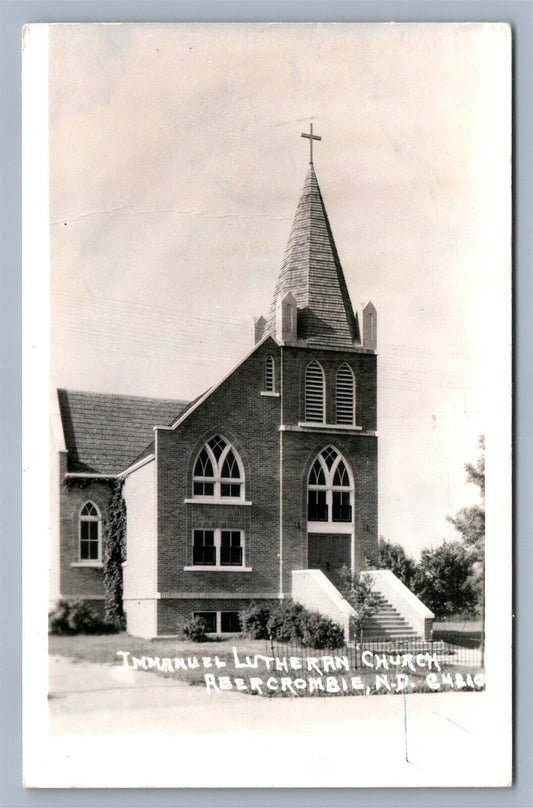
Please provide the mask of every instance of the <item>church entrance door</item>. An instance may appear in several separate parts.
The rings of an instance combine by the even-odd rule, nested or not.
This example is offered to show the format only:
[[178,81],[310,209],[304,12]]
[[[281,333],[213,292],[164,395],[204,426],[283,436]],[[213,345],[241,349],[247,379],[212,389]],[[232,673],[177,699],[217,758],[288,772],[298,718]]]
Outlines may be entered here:
[[308,538],[308,569],[321,569],[334,585],[338,586],[340,582],[340,570],[344,566],[351,570],[351,544],[352,538],[351,534],[331,534],[309,533]]

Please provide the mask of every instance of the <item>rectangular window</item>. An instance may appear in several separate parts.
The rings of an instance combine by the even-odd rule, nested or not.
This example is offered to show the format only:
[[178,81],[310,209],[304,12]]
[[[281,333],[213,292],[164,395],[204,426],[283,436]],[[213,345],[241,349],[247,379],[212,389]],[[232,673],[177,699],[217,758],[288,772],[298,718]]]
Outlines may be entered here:
[[337,522],[351,522],[352,518],[352,509],[350,503],[350,492],[333,491],[332,514],[332,521]]
[[328,521],[328,507],[326,501],[326,491],[318,490],[308,490],[308,521]]
[[205,622],[207,626],[206,631],[210,633],[215,633],[217,630],[217,612],[194,612],[192,617],[197,617],[202,618]]
[[228,612],[206,611],[204,612],[193,612],[193,617],[197,617],[201,618],[206,622],[206,633],[241,633],[241,624],[238,612]]
[[225,567],[244,567],[244,534],[241,530],[195,529],[193,533],[193,565],[198,566]]
[[193,564],[198,565],[216,565],[216,552],[214,530],[195,530],[193,538]]
[[241,535],[241,531],[221,531],[220,562],[221,566],[242,566],[242,556]]

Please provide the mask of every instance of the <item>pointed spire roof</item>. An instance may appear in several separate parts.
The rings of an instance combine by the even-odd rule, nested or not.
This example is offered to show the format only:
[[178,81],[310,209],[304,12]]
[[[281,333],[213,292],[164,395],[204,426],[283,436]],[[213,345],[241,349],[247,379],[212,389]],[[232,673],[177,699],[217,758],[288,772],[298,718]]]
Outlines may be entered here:
[[290,291],[296,300],[298,309],[298,338],[305,340],[310,344],[339,348],[350,348],[359,339],[358,328],[326,211],[312,162],[311,162],[297,208],[267,321],[268,333],[275,333],[276,311],[276,301]]

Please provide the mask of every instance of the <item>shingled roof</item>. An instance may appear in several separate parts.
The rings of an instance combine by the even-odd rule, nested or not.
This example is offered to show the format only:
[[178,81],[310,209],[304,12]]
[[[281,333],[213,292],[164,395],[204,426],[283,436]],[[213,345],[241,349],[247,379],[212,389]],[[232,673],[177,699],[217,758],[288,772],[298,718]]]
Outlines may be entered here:
[[114,475],[122,471],[135,460],[153,439],[153,426],[169,425],[189,402],[183,401],[63,390],[57,390],[65,443],[68,453],[68,471]]
[[353,347],[358,337],[358,329],[343,272],[313,165],[310,164],[303,190],[293,222],[288,243],[267,321],[266,333],[275,334],[276,301],[289,292],[295,297],[298,310],[298,338],[307,340],[309,344],[340,348]]

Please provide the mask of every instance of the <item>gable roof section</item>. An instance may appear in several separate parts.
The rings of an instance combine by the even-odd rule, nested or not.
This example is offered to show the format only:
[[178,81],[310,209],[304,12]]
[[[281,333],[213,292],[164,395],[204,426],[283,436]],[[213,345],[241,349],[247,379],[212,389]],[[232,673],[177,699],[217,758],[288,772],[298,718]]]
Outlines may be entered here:
[[207,399],[242,365],[265,343],[270,339],[277,347],[278,343],[272,334],[266,334],[259,342],[255,344],[247,354],[223,377],[214,385],[188,404],[170,425],[171,430],[177,428],[192,413]]
[[153,439],[153,426],[165,425],[174,420],[188,403],[184,401],[63,390],[58,390],[59,405],[66,447],[68,452],[68,472],[117,475],[135,460]]
[[275,334],[276,303],[279,297],[291,292],[296,300],[298,311],[298,338],[306,340],[311,344],[337,348],[353,347],[358,337],[357,325],[340,261],[313,165],[311,163],[293,222],[284,258],[275,289],[272,303],[267,320],[267,333]]

